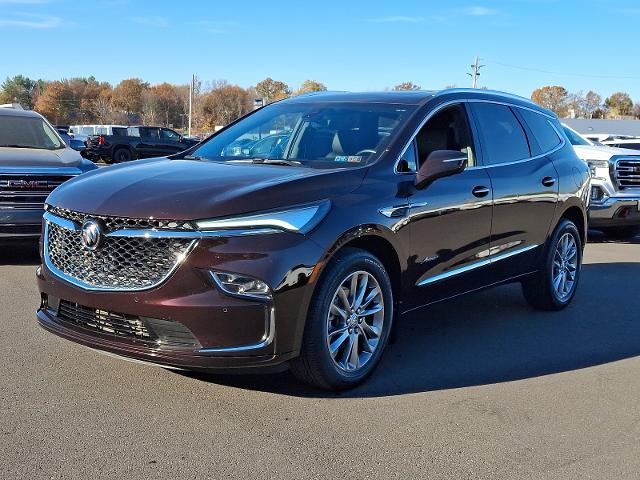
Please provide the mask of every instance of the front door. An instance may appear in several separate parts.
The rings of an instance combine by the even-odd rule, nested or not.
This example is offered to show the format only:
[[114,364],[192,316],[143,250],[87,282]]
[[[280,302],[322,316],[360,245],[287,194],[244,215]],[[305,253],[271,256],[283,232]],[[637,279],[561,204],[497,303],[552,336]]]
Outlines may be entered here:
[[446,107],[434,114],[417,135],[404,155],[406,163],[410,165],[415,157],[417,166],[435,150],[457,150],[468,157],[468,165],[463,172],[450,177],[438,179],[424,189],[414,190],[409,199],[412,256],[409,262],[409,277],[412,282],[413,294],[407,308],[417,307],[444,298],[475,289],[487,283],[487,256],[489,252],[492,215],[492,192],[490,180],[486,169],[476,163],[476,144],[473,139],[465,104],[461,103]]

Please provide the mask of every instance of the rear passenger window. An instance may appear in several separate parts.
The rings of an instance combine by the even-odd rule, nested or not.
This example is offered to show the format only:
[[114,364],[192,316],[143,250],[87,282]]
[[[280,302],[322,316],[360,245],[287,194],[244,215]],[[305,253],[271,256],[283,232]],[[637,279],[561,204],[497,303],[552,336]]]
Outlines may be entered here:
[[485,155],[485,164],[492,165],[521,160],[531,157],[529,145],[523,127],[508,106],[488,103],[473,103],[473,109],[483,141]]
[[553,127],[549,119],[541,114],[530,111],[532,110],[519,109],[519,111],[531,131],[541,150],[541,153],[546,153],[557,147],[561,142],[560,138]]

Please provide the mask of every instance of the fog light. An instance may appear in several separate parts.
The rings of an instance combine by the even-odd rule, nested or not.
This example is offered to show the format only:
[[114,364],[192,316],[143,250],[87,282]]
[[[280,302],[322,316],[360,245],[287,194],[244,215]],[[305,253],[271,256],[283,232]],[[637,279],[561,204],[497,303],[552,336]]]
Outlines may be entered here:
[[218,288],[228,295],[265,300],[268,300],[272,298],[271,290],[267,284],[261,280],[249,276],[232,273],[216,272],[210,271],[211,276]]

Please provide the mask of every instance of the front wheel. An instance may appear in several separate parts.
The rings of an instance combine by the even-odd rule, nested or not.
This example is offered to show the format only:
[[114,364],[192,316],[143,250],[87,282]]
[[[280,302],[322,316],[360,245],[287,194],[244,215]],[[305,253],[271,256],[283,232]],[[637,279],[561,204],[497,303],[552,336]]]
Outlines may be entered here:
[[522,283],[523,291],[526,300],[535,308],[546,310],[560,310],[566,307],[572,300],[575,294],[580,277],[582,262],[582,242],[577,228],[573,222],[563,219],[557,226],[552,235],[542,263],[537,273]]
[[300,356],[290,362],[292,373],[299,379],[313,386],[330,390],[341,390],[351,388],[362,382],[375,368],[387,343],[393,318],[393,294],[390,280],[384,267],[378,259],[367,252],[356,249],[345,249],[336,256],[326,269],[309,308]]

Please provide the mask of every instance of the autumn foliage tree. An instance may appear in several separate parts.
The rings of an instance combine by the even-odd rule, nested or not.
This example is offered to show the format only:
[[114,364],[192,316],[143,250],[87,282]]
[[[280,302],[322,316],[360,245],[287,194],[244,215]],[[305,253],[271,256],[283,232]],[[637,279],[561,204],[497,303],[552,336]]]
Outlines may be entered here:
[[249,112],[252,108],[252,99],[248,92],[242,88],[236,85],[231,85],[224,81],[217,83],[211,91],[203,95],[201,102],[205,128],[212,129],[216,126],[221,125],[226,125],[241,116]]
[[291,94],[291,91],[286,83],[274,80],[269,77],[258,83],[255,88],[257,94],[264,98],[267,104],[284,98],[285,98]]
[[562,118],[567,115],[567,105],[569,98],[569,93],[566,88],[559,86],[546,86],[534,90],[530,99],[539,105],[552,111]]
[[397,91],[416,91],[421,89],[422,88],[418,85],[413,83],[414,82],[408,81],[410,82],[404,82],[394,86],[392,90]]
[[114,89],[112,95],[112,103],[115,108],[119,109],[128,115],[142,112],[143,93],[150,85],[138,78],[132,78],[121,81]]
[[67,83],[60,81],[54,81],[49,83],[44,91],[38,98],[35,105],[35,110],[40,113],[54,123],[57,124],[65,122],[70,118],[73,111],[75,101],[73,97],[73,92]]
[[295,91],[294,95],[298,95],[308,93],[322,91],[326,91],[327,87],[320,82],[313,80],[305,80],[297,91]]
[[632,115],[633,106],[633,102],[629,94],[624,92],[617,92],[608,97],[605,101],[605,106],[610,109],[610,113],[615,116],[628,116]]

